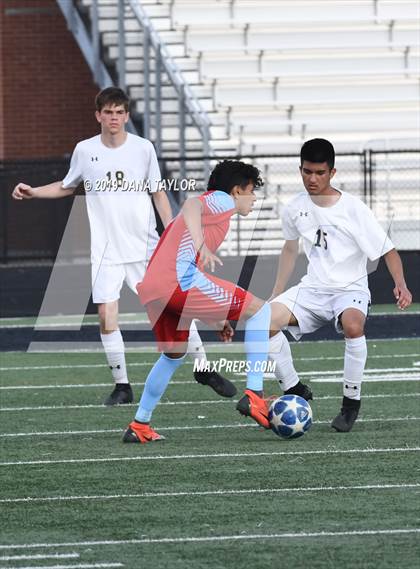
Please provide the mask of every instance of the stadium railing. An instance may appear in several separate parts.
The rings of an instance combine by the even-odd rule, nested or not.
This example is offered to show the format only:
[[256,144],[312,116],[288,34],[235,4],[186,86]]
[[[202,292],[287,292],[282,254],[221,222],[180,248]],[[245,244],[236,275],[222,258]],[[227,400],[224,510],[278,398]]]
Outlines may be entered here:
[[[204,109],[180,70],[141,4],[135,0],[117,0],[110,5],[96,0],[83,0],[82,4],[67,0],[57,0],[68,25],[80,47],[98,85],[102,88],[114,82],[126,89],[126,47],[133,42],[142,47],[142,66],[138,70],[141,80],[140,92],[130,92],[131,96],[141,102],[141,118],[138,123],[132,122],[131,129],[151,139],[152,129],[151,120],[154,116],[153,134],[154,144],[159,155],[162,147],[162,103],[165,99],[166,92],[170,91],[170,97],[177,99],[178,131],[177,142],[178,151],[185,155],[189,133],[187,129],[193,127],[199,132],[198,147],[205,156],[210,155],[210,122]],[[100,18],[102,10],[113,11],[117,18],[116,46],[118,58],[116,64],[116,73],[114,78],[104,64],[101,51],[101,34],[104,30],[104,23]],[[87,28],[79,12],[81,5],[88,9]],[[203,162],[203,176],[209,175],[208,160]],[[131,14],[127,21],[127,12]],[[126,29],[127,24],[131,29]]]
[[[23,179],[33,186],[45,184],[54,179],[62,179],[67,171],[69,163],[68,157],[40,160],[14,161],[0,161],[0,263],[20,263],[26,261],[55,260],[66,228],[71,220],[74,243],[73,259],[89,261],[89,234],[87,218],[80,209],[70,218],[74,199],[58,200],[33,200],[21,203],[11,199],[11,192],[16,183]],[[405,250],[420,250],[420,223],[419,176],[418,165],[420,157],[420,150],[390,150],[376,151],[366,150],[359,153],[337,154],[337,172],[334,182],[335,187],[356,195],[371,207],[381,223],[390,233],[398,249]],[[265,185],[258,193],[261,208],[247,218],[233,219],[231,232],[220,250],[221,255],[276,254],[280,251],[283,243],[281,224],[281,212],[284,205],[302,189],[297,155],[255,155],[207,157],[201,154],[186,156],[175,155],[159,159],[163,178],[175,180],[175,191],[171,191],[172,203],[176,212],[191,193],[184,192],[178,178],[179,164],[183,162],[187,171],[196,172],[196,192],[206,189],[206,180],[202,176],[202,165],[206,158],[212,168],[218,160],[239,158],[254,164],[261,170]]]

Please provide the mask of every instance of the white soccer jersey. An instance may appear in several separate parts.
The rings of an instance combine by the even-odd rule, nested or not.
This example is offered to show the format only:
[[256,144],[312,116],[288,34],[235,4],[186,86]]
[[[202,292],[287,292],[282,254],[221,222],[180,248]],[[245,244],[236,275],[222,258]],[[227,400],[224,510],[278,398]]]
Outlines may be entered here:
[[283,213],[283,235],[286,240],[294,240],[302,237],[304,250],[309,262],[307,274],[302,279],[302,285],[313,288],[343,290],[368,290],[367,271],[367,259],[374,261],[395,247],[368,207],[359,199],[345,192],[340,192],[341,196],[335,204],[329,207],[320,207],[313,202],[308,193],[304,192],[300,194],[285,206]]
[[126,142],[117,148],[111,148],[104,145],[99,135],[78,143],[73,153],[69,170],[63,182],[63,188],[76,187],[79,183],[84,182],[91,237],[91,263],[117,264],[134,262],[148,259],[155,248],[158,239],[154,212],[148,190],[155,192],[160,179],[160,172],[155,151],[151,142],[138,136],[127,133]]

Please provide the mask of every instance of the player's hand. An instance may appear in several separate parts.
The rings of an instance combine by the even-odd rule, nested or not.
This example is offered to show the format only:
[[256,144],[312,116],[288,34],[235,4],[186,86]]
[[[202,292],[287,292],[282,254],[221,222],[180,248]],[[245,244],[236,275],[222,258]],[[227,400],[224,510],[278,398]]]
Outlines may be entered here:
[[234,335],[234,331],[232,327],[229,322],[230,321],[226,321],[221,323],[223,326],[219,333],[220,340],[226,343],[228,343],[232,342],[232,339]]
[[412,295],[405,283],[400,284],[396,283],[396,287],[392,290],[397,301],[397,306],[402,310],[408,307],[412,302]]
[[28,185],[23,183],[18,183],[15,187],[12,193],[12,198],[16,200],[31,199],[34,197],[34,191],[32,187]]
[[209,250],[205,244],[203,244],[199,251],[200,258],[199,256],[199,263],[204,270],[208,266],[213,273],[216,267],[216,263],[223,267],[223,262],[219,258]]

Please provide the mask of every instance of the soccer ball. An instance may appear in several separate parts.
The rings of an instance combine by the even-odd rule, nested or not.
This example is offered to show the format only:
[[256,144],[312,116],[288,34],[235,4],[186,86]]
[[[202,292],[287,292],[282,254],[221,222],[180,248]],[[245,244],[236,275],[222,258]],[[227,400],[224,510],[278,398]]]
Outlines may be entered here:
[[271,403],[268,416],[271,428],[274,433],[279,436],[286,439],[297,438],[303,436],[308,430],[312,423],[312,410],[308,402],[301,397],[294,395],[283,395]]

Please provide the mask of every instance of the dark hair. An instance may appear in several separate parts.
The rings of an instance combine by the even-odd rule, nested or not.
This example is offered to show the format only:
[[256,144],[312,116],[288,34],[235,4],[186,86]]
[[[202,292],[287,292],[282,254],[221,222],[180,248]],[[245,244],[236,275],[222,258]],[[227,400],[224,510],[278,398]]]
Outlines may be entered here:
[[260,188],[263,184],[259,169],[249,164],[240,161],[224,160],[216,165],[210,175],[207,187],[207,190],[218,190],[230,194],[234,186],[238,185],[244,189],[249,183],[253,184],[255,188]]
[[128,112],[129,108],[130,101],[128,97],[125,92],[121,89],[117,87],[109,87],[100,91],[97,95],[95,99],[95,103],[96,109],[99,113],[105,106],[110,105],[114,106],[124,105],[125,112]]
[[335,153],[333,145],[328,140],[320,138],[315,138],[304,143],[300,152],[300,161],[301,167],[305,160],[309,162],[318,163],[326,162],[330,169],[334,168],[335,160]]

